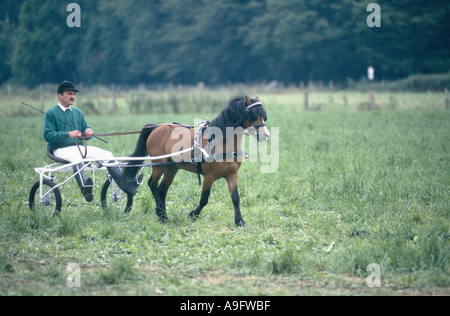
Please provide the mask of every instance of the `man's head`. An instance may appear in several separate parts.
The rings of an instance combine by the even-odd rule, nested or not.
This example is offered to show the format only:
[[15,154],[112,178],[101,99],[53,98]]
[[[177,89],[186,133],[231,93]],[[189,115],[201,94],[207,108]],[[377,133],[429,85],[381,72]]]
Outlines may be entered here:
[[63,81],[58,87],[58,97],[60,104],[67,108],[72,105],[73,105],[75,98],[75,93],[79,91],[77,90],[76,90],[74,85],[73,83],[68,81]]

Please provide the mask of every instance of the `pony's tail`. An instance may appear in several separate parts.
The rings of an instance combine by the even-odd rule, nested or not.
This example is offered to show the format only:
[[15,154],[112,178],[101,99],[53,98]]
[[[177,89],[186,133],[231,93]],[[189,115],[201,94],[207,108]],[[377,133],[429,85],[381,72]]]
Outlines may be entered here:
[[[144,157],[148,155],[146,144],[149,136],[154,129],[160,125],[154,124],[148,124],[144,126],[141,132],[134,151],[129,157]],[[125,167],[123,174],[126,179],[131,179],[136,176],[139,170],[139,167]],[[132,161],[128,161],[125,163],[131,166],[143,164],[144,160],[133,160]]]

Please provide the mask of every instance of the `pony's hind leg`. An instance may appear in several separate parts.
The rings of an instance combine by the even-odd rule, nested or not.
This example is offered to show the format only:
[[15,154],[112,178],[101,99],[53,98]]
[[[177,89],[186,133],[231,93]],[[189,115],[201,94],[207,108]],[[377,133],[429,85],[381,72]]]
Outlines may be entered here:
[[165,201],[168,190],[172,183],[179,169],[175,166],[171,165],[173,166],[167,166],[165,172],[164,171],[164,176],[161,182],[158,187],[158,191],[161,202],[164,206],[166,205]]
[[153,167],[153,171],[151,176],[149,180],[148,181],[148,185],[154,197],[155,202],[156,206],[156,213],[160,221],[164,222],[167,221],[167,216],[166,211],[165,204],[161,198],[158,186],[159,179],[160,179],[164,172],[165,167]]

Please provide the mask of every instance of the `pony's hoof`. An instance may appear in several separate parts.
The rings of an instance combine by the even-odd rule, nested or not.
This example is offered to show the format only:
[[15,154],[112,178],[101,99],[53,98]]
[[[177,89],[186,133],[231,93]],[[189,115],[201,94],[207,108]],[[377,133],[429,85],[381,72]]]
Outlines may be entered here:
[[166,216],[158,216],[158,218],[159,222],[164,223],[168,222],[168,217]]
[[194,222],[195,222],[198,217],[199,216],[195,215],[194,211],[192,211],[189,213],[189,217],[193,223]]
[[246,225],[244,221],[241,219],[242,220],[235,221],[236,226],[240,227],[244,227]]

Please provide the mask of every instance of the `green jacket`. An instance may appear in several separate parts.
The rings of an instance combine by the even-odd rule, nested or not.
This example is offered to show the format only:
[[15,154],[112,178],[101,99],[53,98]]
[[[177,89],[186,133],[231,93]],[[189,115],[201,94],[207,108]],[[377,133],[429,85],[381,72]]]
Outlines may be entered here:
[[[59,148],[62,148],[70,146],[75,146],[75,140],[69,136],[69,132],[77,129],[84,133],[86,129],[91,129],[90,125],[87,123],[81,110],[73,106],[71,108],[72,110],[63,111],[57,104],[55,106],[49,109],[44,116],[44,138],[47,142],[49,146],[49,149],[53,151]],[[82,139],[77,139],[78,145],[83,145]],[[85,139],[88,140],[93,137],[90,137]]]

